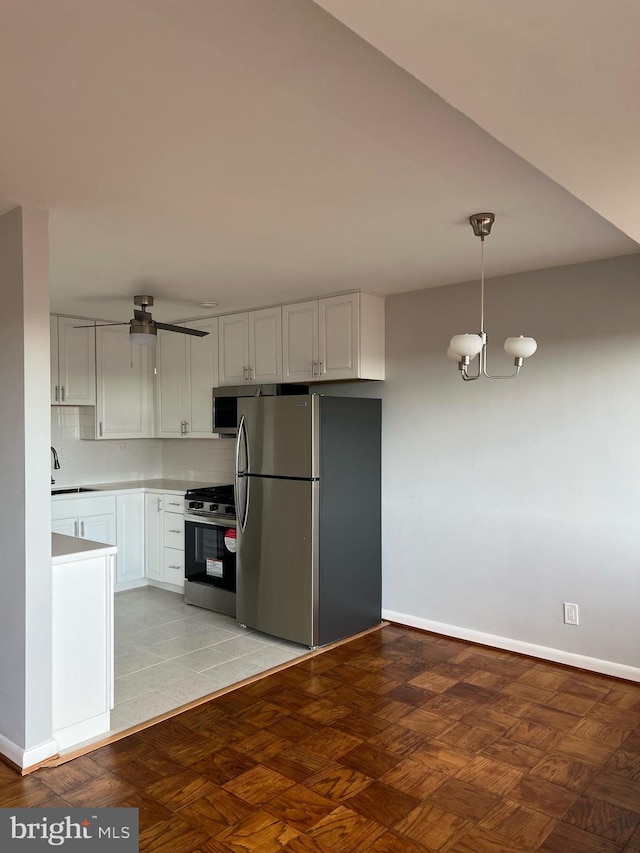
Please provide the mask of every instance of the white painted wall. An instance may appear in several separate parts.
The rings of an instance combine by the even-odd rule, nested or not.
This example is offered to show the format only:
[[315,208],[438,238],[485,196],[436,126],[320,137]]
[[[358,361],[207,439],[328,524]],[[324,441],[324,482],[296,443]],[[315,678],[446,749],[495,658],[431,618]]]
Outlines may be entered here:
[[[416,624],[441,623],[459,633],[469,630],[640,668],[640,255],[613,259],[498,278],[487,282],[486,315],[492,370],[508,371],[510,364],[501,347],[507,335],[530,334],[538,339],[539,350],[513,382],[463,382],[444,352],[453,333],[477,331],[479,323],[479,283],[407,293],[386,299],[387,382],[377,385],[383,396],[384,565],[384,611]],[[563,625],[562,601],[576,602],[580,608],[580,627]]]
[[27,208],[16,208],[0,217],[0,280],[2,284],[3,309],[0,318],[0,358],[2,382],[2,406],[0,410],[0,461],[6,498],[0,518],[0,578],[2,590],[0,604],[0,750],[20,766],[28,766],[56,752],[51,737],[51,606],[50,495],[46,475],[49,452],[49,349],[48,212]]

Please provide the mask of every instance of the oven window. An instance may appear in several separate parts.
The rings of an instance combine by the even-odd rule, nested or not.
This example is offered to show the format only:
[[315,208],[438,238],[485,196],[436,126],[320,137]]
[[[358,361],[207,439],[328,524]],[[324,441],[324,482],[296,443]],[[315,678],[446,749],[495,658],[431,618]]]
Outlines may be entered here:
[[235,529],[225,526],[187,521],[185,525],[185,575],[187,580],[206,583],[235,592],[236,584]]

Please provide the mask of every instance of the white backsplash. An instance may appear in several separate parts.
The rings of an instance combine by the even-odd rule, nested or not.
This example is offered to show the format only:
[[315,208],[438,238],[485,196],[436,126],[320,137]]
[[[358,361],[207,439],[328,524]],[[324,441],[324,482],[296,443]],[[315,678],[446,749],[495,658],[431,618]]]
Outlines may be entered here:
[[231,439],[210,439],[161,439],[162,449],[162,477],[213,483],[233,483],[235,456],[235,441]]
[[51,443],[56,449],[60,462],[60,470],[53,470],[53,457],[51,458],[52,474],[57,486],[77,485],[118,481],[141,478],[154,478],[162,476],[162,451],[159,442],[149,439],[142,439],[119,441],[96,441],[80,439],[80,419],[85,411],[84,407],[52,406],[51,411]]
[[86,440],[80,439],[80,419],[93,411],[84,407],[52,406],[51,411],[51,442],[58,454],[61,468],[54,471],[51,457],[51,472],[57,486],[66,486],[121,481],[135,479],[171,478],[214,483],[233,481],[235,442],[231,439],[160,439]]

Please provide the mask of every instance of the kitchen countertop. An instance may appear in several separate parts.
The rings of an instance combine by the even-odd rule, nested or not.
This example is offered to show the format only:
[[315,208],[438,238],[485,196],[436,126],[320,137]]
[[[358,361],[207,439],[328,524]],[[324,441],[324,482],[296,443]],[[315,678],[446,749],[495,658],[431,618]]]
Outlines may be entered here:
[[[214,485],[221,485],[222,483],[179,480],[175,479],[157,478],[153,479],[143,479],[96,484],[92,483],[86,484],[57,484],[52,487],[52,498],[71,498],[86,497],[96,492],[106,493],[113,492],[139,490],[145,489],[150,491],[174,493],[182,495],[189,489],[207,487]],[[61,489],[72,488],[77,485],[92,490],[87,492],[60,494],[56,495],[54,490],[57,488]],[[230,475],[227,485],[233,479]]]
[[117,547],[113,545],[108,545],[57,533],[51,533],[52,565],[78,561],[96,557],[113,555],[117,554]]

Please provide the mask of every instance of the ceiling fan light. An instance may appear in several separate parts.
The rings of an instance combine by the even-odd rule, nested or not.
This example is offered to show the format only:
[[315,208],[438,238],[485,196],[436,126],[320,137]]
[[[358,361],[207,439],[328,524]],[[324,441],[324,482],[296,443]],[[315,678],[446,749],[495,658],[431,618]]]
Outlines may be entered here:
[[157,336],[154,328],[144,328],[142,329],[139,328],[135,331],[130,327],[130,340],[132,344],[138,344],[150,346],[155,346],[157,342]]
[[525,337],[521,335],[517,337],[510,337],[506,339],[504,346],[505,352],[515,358],[525,358],[529,357],[535,353],[537,349],[537,343],[535,339],[531,337]]
[[472,358],[479,354],[483,345],[482,338],[477,334],[461,334],[452,337],[449,346],[450,350],[460,358],[465,356]]

